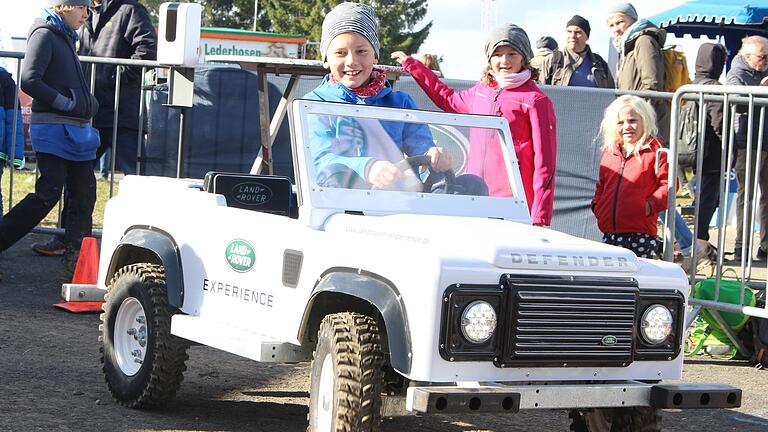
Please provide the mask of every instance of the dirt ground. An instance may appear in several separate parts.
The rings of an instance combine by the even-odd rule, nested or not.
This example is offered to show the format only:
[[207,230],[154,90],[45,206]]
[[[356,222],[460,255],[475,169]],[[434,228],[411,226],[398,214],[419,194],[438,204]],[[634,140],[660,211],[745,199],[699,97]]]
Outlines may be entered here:
[[[308,398],[308,365],[263,365],[205,347],[191,347],[184,382],[175,400],[162,411],[140,411],[123,408],[112,400],[102,377],[97,338],[99,318],[97,314],[75,315],[53,308],[60,295],[58,275],[62,267],[59,258],[37,257],[29,248],[32,242],[43,237],[32,234],[0,256],[4,276],[0,284],[0,431],[274,431],[289,432],[305,430]],[[685,365],[685,382],[715,382],[732,384],[744,390],[743,407],[737,410],[668,411],[664,413],[664,429],[668,431],[687,431],[691,430],[756,432],[768,430],[768,371],[756,370],[744,363],[690,361]],[[382,427],[386,431],[418,430],[423,432],[514,431],[545,431],[568,430],[567,412],[563,411],[539,411],[507,415],[495,415],[408,417],[387,420]]]

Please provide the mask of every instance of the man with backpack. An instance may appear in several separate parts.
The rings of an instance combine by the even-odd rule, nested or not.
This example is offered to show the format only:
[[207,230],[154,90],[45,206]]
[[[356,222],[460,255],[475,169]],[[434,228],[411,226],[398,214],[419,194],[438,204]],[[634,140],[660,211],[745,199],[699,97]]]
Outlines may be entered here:
[[556,56],[550,56],[542,65],[539,82],[552,85],[609,88],[615,88],[614,80],[609,67],[602,57],[592,52],[588,42],[591,30],[588,20],[578,15],[574,15],[568,22],[566,28],[567,39],[566,48]]
[[[639,19],[636,9],[629,3],[619,3],[612,6],[608,11],[606,22],[613,37],[615,46],[619,55],[617,78],[619,90],[644,91],[664,91],[665,65],[662,49],[666,40],[666,32],[645,19]],[[669,104],[663,100],[650,100],[657,115],[657,122],[660,134],[667,144],[669,141]]]

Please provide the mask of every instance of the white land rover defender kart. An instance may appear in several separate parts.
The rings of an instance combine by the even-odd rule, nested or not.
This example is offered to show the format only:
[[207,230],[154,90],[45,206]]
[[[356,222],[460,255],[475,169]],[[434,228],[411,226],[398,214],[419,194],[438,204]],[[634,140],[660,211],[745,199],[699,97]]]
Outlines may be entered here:
[[[121,405],[138,408],[159,406],[174,396],[181,382],[189,343],[203,344],[260,362],[312,362],[309,419],[310,431],[375,430],[383,417],[416,413],[510,413],[531,409],[569,409],[575,431],[659,431],[659,408],[740,407],[741,390],[723,385],[664,385],[663,380],[680,380],[683,363],[682,343],[689,285],[681,268],[668,262],[636,258],[630,251],[532,226],[507,123],[502,118],[429,112],[299,100],[292,103],[290,114],[296,185],[283,176],[209,173],[204,181],[128,176],[120,184],[119,194],[107,203],[98,282],[107,290],[101,329],[103,371],[110,391]],[[364,179],[372,161],[397,157],[402,179],[386,189],[374,188]],[[454,169],[425,176],[429,159],[402,155],[434,144],[452,149]],[[505,160],[479,168],[466,163],[467,152],[482,152],[500,145]],[[507,194],[489,193],[484,179],[494,175],[508,181]],[[465,150],[470,134],[484,144]]]

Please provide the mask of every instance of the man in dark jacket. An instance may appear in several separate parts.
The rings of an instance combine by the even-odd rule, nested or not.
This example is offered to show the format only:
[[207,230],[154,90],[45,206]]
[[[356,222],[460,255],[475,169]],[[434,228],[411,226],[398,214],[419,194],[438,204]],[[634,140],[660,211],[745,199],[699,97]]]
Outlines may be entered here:
[[[146,8],[135,0],[95,0],[91,14],[80,32],[79,55],[140,60],[156,60],[157,36]],[[136,174],[139,133],[139,111],[142,79],[140,67],[122,68],[115,160],[115,168],[127,174]],[[102,143],[96,153],[97,160],[112,147],[115,93],[117,66],[97,64],[94,93],[100,105],[99,111],[93,120],[93,126],[98,129]],[[32,244],[32,250],[42,255],[61,255],[65,249],[61,236],[54,236],[48,242]],[[91,65],[83,65],[86,79],[90,83]],[[63,227],[66,223],[66,216],[61,221]],[[65,215],[67,202],[65,193]]]
[[96,195],[93,164],[100,137],[88,123],[98,110],[98,103],[90,92],[75,50],[75,44],[78,37],[76,31],[87,18],[90,0],[47,0],[52,8],[44,10],[44,18],[37,18],[30,30],[21,76],[21,88],[33,99],[30,126],[30,134],[40,176],[35,183],[35,192],[29,194],[6,214],[0,223],[0,251],[7,249],[39,223],[57,203],[65,183],[69,193],[65,237],[67,270],[73,270],[83,236],[91,236],[93,209]]
[[543,63],[543,80],[540,73],[539,81],[548,84],[564,86],[571,86],[609,88],[615,88],[614,79],[607,64],[601,56],[592,52],[588,42],[591,30],[589,22],[584,18],[575,14],[568,22],[566,28],[567,39],[566,48],[562,51],[560,56],[553,56],[548,58],[549,62]]
[[[721,183],[721,158],[723,107],[722,103],[706,102],[706,124],[703,153],[703,162],[700,182],[701,186],[697,237],[702,240],[709,241],[709,224],[715,210],[719,204],[719,194]],[[704,42],[699,48],[696,59],[694,84],[705,85],[722,85],[718,80],[724,69],[727,54],[724,45]]]
[[[748,115],[747,106],[741,105],[736,108],[737,112],[734,121],[734,138],[736,150],[735,170],[738,182],[737,199],[737,230],[735,244],[735,260],[741,260],[743,240],[743,212],[745,201],[745,191],[749,189],[746,202],[748,210],[753,208],[752,184],[754,184],[755,166],[758,155],[756,151],[751,152],[750,185],[746,184],[747,163]],[[768,39],[758,36],[750,36],[742,40],[742,46],[738,54],[734,59],[727,75],[726,84],[731,85],[751,86],[768,85]],[[768,150],[768,128],[764,128],[762,151],[759,155],[760,159],[760,175],[757,180],[761,191],[761,195],[758,212],[760,223],[760,246],[757,252],[758,259],[765,259],[768,251]],[[759,127],[759,110],[755,110],[753,116],[751,148],[757,150]],[[747,253],[751,253],[751,244],[752,222],[750,217],[747,227],[749,227],[746,248]]]
[[[666,40],[666,32],[645,19],[638,19],[638,15],[634,7],[629,3],[618,3],[609,9],[607,17],[607,24],[614,38],[614,43],[619,54],[619,60],[617,78],[617,82],[619,90],[646,91],[663,91],[665,75],[664,59],[661,50]],[[668,102],[661,100],[650,100],[657,115],[657,124],[660,134],[667,144],[669,141],[669,131],[670,123]]]
[[[80,55],[140,60],[156,60],[157,48],[157,36],[149,14],[145,7],[135,0],[95,0],[92,13],[81,31]],[[140,99],[141,95],[141,67],[136,67],[122,68],[116,154],[116,169],[132,175],[136,170]],[[100,109],[92,123],[100,132],[102,144],[96,156],[99,157],[112,146],[116,76],[119,67],[111,65],[97,65],[94,93],[100,104]],[[86,77],[90,79],[91,66],[86,66]]]

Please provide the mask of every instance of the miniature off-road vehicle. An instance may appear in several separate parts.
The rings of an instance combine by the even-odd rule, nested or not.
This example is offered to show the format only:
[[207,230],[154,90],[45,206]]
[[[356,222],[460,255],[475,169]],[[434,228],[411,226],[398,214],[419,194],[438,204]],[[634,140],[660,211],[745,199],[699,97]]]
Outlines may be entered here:
[[[310,431],[375,430],[383,417],[416,413],[512,413],[526,409],[561,409],[570,411],[572,431],[659,431],[661,408],[739,407],[742,393],[736,388],[717,385],[664,385],[661,381],[681,379],[683,360],[682,345],[689,284],[681,268],[668,262],[636,258],[630,251],[532,226],[507,123],[502,118],[405,110],[298,100],[292,103],[290,114],[296,185],[284,176],[209,173],[204,180],[128,176],[121,182],[119,192],[106,206],[99,282],[107,291],[101,329],[103,371],[110,391],[119,403],[132,408],[158,407],[173,397],[181,382],[189,343],[203,344],[260,362],[312,362],[309,419]],[[412,136],[425,137],[453,153],[453,169],[427,175],[429,160],[414,154],[406,159],[403,152]],[[397,153],[402,180],[385,189],[372,188],[359,168]],[[492,174],[509,181],[508,194],[487,190],[484,179]],[[483,146],[501,146],[504,161],[483,161]],[[469,137],[482,140],[468,149]]]

